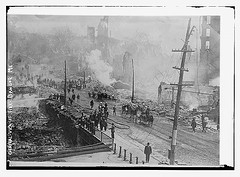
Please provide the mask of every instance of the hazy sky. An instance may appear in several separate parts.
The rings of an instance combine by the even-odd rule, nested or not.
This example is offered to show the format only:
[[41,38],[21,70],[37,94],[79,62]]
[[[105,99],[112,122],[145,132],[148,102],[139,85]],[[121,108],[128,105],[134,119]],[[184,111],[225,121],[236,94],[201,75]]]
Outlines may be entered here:
[[[111,36],[117,39],[132,38],[138,33],[145,33],[149,36],[150,40],[157,42],[162,42],[163,46],[166,50],[170,50],[173,48],[179,48],[183,45],[182,38],[184,41],[188,20],[190,17],[178,16],[179,17],[171,16],[156,16],[152,17],[136,16],[109,16],[109,31],[111,31]],[[80,35],[86,35],[87,31],[87,26],[92,26],[97,28],[98,24],[100,20],[104,16],[76,16],[48,15],[9,15],[9,17],[13,17],[16,27],[27,30],[28,32],[43,33],[52,33],[54,28],[69,27],[75,34]],[[195,16],[196,17],[191,17],[192,20],[192,25],[198,26],[199,17]],[[195,47],[195,43],[196,37],[191,37],[191,43],[193,48]]]

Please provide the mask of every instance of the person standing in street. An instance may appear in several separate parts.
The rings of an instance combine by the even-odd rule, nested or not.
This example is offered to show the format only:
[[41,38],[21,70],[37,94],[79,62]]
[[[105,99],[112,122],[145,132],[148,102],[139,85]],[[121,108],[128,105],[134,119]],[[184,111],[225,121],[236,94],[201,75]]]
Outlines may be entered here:
[[115,127],[114,123],[112,123],[112,127],[108,129],[112,130],[111,131],[111,138],[114,139]]
[[90,102],[90,108],[93,109],[94,103],[92,99]]
[[208,118],[207,116],[206,116],[203,121],[203,132],[205,132],[206,134],[207,130]]
[[152,149],[149,143],[148,142],[146,147],[145,145],[144,153],[146,156],[146,163],[149,163],[150,157],[151,152],[152,154]]
[[192,121],[191,125],[194,133],[195,133],[196,123],[195,118],[193,118]]
[[117,116],[116,115],[116,106],[114,104],[113,109],[113,115]]
[[77,96],[77,101],[79,104],[80,97],[79,93]]
[[201,117],[202,127],[202,133],[204,130],[204,115],[202,113]]
[[72,99],[74,102],[76,97],[74,93],[72,95]]

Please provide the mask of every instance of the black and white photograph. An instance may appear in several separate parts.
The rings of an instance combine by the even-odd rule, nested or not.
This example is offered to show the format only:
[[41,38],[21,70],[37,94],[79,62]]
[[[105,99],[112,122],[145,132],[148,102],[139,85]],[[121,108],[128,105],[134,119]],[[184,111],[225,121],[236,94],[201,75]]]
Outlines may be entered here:
[[[139,13],[138,9],[136,15],[131,15],[129,7],[126,14],[115,14],[106,8],[105,13],[83,12],[79,13],[71,13],[71,8],[65,7],[49,9],[45,7],[18,7],[8,7],[6,18],[7,28],[6,32],[7,52],[7,88],[7,161],[10,167],[49,167],[53,166],[94,167],[154,167],[158,168],[179,167],[219,167],[223,165],[220,160],[221,153],[222,132],[230,131],[230,139],[233,139],[232,129],[226,129],[222,123],[228,121],[233,129],[233,112],[229,112],[229,117],[225,117],[221,114],[222,96],[221,91],[226,89],[222,88],[224,77],[221,66],[223,59],[227,60],[221,49],[224,42],[223,28],[224,16],[218,13],[209,13],[209,9],[204,13],[204,8],[198,14],[190,13],[175,14],[163,13],[151,13],[146,15]],[[229,143],[229,156],[233,156],[233,144]],[[228,60],[233,60],[233,52]],[[74,12],[79,9],[75,7]]]

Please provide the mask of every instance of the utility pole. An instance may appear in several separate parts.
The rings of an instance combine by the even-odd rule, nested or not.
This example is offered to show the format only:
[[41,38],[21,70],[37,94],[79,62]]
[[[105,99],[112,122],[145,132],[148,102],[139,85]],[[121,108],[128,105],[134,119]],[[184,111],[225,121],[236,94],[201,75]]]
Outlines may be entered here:
[[192,50],[188,50],[188,45],[189,39],[193,31],[194,27],[195,26],[193,26],[190,31],[191,19],[191,17],[188,22],[188,27],[187,29],[185,41],[183,46],[181,50],[172,50],[172,52],[183,52],[181,64],[181,66],[180,68],[174,67],[172,68],[180,70],[179,80],[178,84],[171,84],[173,85],[177,85],[178,87],[176,102],[174,118],[172,136],[171,146],[170,157],[170,165],[174,165],[175,159],[175,151],[177,135],[177,127],[179,112],[179,106],[181,95],[182,88],[183,84],[182,85],[183,79],[183,75],[184,71],[189,71],[185,69],[184,70],[185,61],[187,52],[193,52]]
[[133,71],[132,75],[133,79],[132,77],[132,96],[131,101],[133,104],[134,96],[134,69],[133,58],[132,60],[132,73]]
[[172,93],[171,104],[171,108],[175,107],[174,106],[174,89],[175,91],[174,86],[172,86]]
[[67,92],[66,94],[67,90],[67,83],[66,70],[66,59],[65,62],[65,66],[64,71],[65,69],[65,75],[64,88],[64,104],[66,107],[67,101]]
[[83,88],[85,88],[85,81],[86,83],[85,78],[85,69],[84,71],[84,81]]
[[174,90],[175,90],[173,85],[172,88],[172,103],[174,103]]
[[[199,48],[199,38],[201,26],[200,27],[201,17],[199,17],[198,24],[198,29],[196,29],[196,64],[197,70],[196,77],[197,85],[195,84],[197,87],[197,91],[200,92],[199,87],[199,55],[200,57]],[[199,96],[199,93],[198,94]]]

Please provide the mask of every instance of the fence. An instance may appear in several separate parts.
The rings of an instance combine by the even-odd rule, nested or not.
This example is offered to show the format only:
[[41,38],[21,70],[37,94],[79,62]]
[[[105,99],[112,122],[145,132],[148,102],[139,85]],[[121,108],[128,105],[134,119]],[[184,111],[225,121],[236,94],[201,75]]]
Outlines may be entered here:
[[113,144],[113,139],[109,136],[103,132],[97,129],[95,131],[95,136],[103,143],[108,146],[112,146]]

